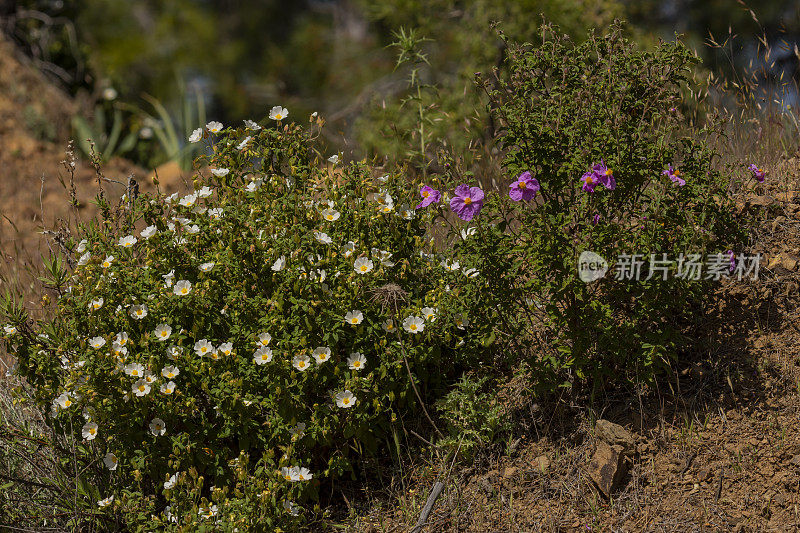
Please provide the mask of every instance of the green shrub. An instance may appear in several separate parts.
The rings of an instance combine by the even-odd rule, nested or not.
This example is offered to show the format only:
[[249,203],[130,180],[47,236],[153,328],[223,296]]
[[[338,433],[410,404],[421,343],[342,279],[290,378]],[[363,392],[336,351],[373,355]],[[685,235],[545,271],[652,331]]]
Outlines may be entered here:
[[[20,372],[36,387],[39,401],[52,407],[54,424],[83,436],[85,453],[91,458],[97,499],[116,496],[109,508],[126,514],[129,523],[162,511],[168,503],[173,517],[196,517],[211,497],[232,524],[255,486],[260,505],[250,508],[247,523],[278,526],[292,517],[283,511],[283,501],[314,501],[320,481],[349,472],[354,457],[376,452],[398,414],[416,410],[408,373],[413,373],[422,391],[433,394],[478,351],[455,347],[464,337],[446,297],[447,271],[423,252],[429,220],[406,207],[413,194],[399,173],[376,178],[363,163],[338,168],[319,159],[308,132],[293,124],[276,128],[224,130],[210,147],[210,177],[196,176],[195,191],[184,196],[143,195],[114,204],[98,196],[103,219],[87,226],[69,261],[77,265],[70,274],[65,260],[49,261],[47,281],[59,297],[51,320],[35,322],[18,315],[9,319],[19,328],[7,340],[19,359]],[[293,483],[282,478],[281,468],[307,468],[313,479]],[[109,472],[100,460],[112,452],[120,466]],[[165,489],[163,484],[176,474],[177,487]],[[247,479],[247,489],[235,488]]]
[[[482,271],[493,271],[491,295],[504,318],[501,326],[518,351],[527,352],[544,387],[552,387],[554,379],[569,384],[589,375],[597,384],[612,376],[620,382],[645,380],[686,346],[686,327],[696,316],[697,306],[719,277],[695,280],[675,275],[680,254],[700,254],[706,262],[723,257],[726,266],[719,274],[728,275],[728,249],[743,253],[744,223],[735,217],[729,174],[720,170],[713,142],[717,130],[713,123],[703,130],[687,125],[676,110],[682,90],[701,90],[686,85],[695,56],[679,42],[665,42],[651,51],[641,51],[623,37],[620,25],[614,25],[604,37],[591,34],[585,42],[576,45],[555,28],[545,28],[540,44],[509,45],[508,74],[487,87],[492,111],[502,129],[503,164],[510,178],[528,172],[542,187],[533,201],[513,201],[507,189],[490,198],[476,225],[477,236],[454,250]],[[612,263],[623,254],[641,254],[645,262],[640,280],[617,279],[617,270],[590,284],[580,280],[576,266],[582,252],[593,251]],[[658,271],[647,272],[651,255],[671,260],[666,281]],[[613,177],[592,174],[607,167]],[[528,349],[532,331],[539,342]],[[584,176],[591,176],[595,183],[584,186]],[[677,167],[680,175],[666,175]]]

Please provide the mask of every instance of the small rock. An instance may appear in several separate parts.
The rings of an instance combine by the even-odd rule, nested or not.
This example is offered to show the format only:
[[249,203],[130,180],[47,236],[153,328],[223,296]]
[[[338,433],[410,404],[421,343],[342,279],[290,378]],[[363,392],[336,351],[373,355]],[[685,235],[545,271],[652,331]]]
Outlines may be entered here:
[[533,466],[543,473],[550,467],[551,463],[549,458],[545,455],[540,455],[533,460]]
[[713,478],[713,474],[711,470],[706,467],[701,467],[697,474],[698,481],[703,482],[709,481]]
[[800,258],[789,254],[782,254],[782,258],[781,265],[786,269],[790,271],[794,271],[797,267]]
[[517,471],[517,468],[513,467],[506,467],[503,472],[503,477],[504,479],[508,479],[513,478]]
[[624,447],[617,445],[612,446],[600,439],[597,444],[594,454],[589,464],[588,471],[590,477],[598,489],[606,498],[610,498],[611,494],[620,484],[627,472],[627,466],[624,460]]
[[755,196],[748,199],[747,202],[749,205],[763,207],[767,207],[771,205],[774,201],[773,197],[767,196]]
[[797,268],[800,258],[791,254],[781,253],[770,259],[767,266],[768,269],[772,270],[781,268],[787,271],[792,272]]
[[621,446],[625,455],[631,455],[635,450],[635,446],[636,440],[631,433],[621,426],[604,419],[601,419],[596,422],[595,429],[596,436],[603,441],[612,446]]

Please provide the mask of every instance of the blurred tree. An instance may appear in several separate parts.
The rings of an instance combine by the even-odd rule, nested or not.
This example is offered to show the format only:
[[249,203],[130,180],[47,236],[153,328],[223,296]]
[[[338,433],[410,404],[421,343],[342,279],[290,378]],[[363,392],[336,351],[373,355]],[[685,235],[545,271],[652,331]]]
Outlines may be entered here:
[[[411,106],[408,76],[416,68],[421,91],[415,102],[422,101],[428,124],[424,131],[440,144],[487,136],[484,104],[473,88],[474,72],[488,72],[502,61],[503,50],[490,23],[497,20],[505,33],[522,41],[534,39],[542,14],[569,35],[582,36],[588,27],[604,27],[615,17],[627,17],[635,24],[631,31],[643,42],[653,41],[655,33],[670,39],[677,30],[702,51],[712,67],[725,64],[730,54],[749,62],[761,27],[775,47],[775,60],[796,68],[792,45],[800,35],[800,7],[796,0],[762,0],[755,11],[758,24],[744,4],[730,0],[293,0],[0,0],[0,28],[37,61],[40,68],[74,94],[84,88],[98,100],[106,87],[113,86],[122,101],[141,106],[145,95],[152,95],[177,117],[186,94],[201,93],[211,118],[234,124],[243,118],[263,118],[272,104],[289,106],[293,119],[301,120],[312,111],[320,111],[333,125],[330,141],[340,146],[354,140],[364,154],[399,154],[418,143],[419,106]],[[401,27],[431,40],[418,43],[429,64],[405,64],[395,70],[395,51],[389,47]],[[730,27],[744,37],[724,50],[705,50],[702,45],[710,33],[723,43]],[[429,144],[432,159],[436,145]]]
[[[505,52],[491,22],[497,22],[504,33],[515,39],[533,41],[543,17],[559,25],[562,31],[577,38],[585,35],[586,29],[592,27],[602,28],[624,13],[616,0],[359,0],[358,4],[377,25],[378,33],[388,38],[396,28],[414,28],[420,37],[431,38],[430,42],[421,44],[429,64],[409,67],[419,69],[417,74],[427,90],[422,93],[422,108],[427,117],[427,131],[434,143],[425,143],[429,150],[428,159],[432,160],[438,146],[449,145],[457,152],[465,152],[464,145],[472,140],[491,137],[492,133],[482,98],[474,88],[475,72],[490,74],[491,69],[502,64]],[[397,156],[406,155],[409,147],[419,146],[420,138],[418,98],[413,95],[414,87],[378,96],[379,105],[362,117],[356,135],[360,145],[368,152]],[[413,96],[414,106],[409,106],[409,96]]]

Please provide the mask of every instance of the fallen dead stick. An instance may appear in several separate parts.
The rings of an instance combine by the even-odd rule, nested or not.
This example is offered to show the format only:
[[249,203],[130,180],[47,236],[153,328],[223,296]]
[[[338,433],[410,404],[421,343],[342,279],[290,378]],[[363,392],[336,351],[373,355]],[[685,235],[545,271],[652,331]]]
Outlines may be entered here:
[[719,475],[718,484],[715,496],[715,503],[718,502],[721,496],[723,487],[724,472],[725,470],[723,465],[720,470]]
[[454,466],[459,453],[464,435],[459,438],[458,446],[455,452],[449,469],[447,473],[444,477],[444,481],[437,480],[434,484],[424,506],[416,525],[412,528],[411,533],[419,533],[424,526],[427,525],[427,519],[444,487],[444,482],[448,480]]
[[444,483],[440,481],[436,481],[433,486],[420,515],[418,521],[410,533],[418,533],[426,523],[427,519],[444,487]]

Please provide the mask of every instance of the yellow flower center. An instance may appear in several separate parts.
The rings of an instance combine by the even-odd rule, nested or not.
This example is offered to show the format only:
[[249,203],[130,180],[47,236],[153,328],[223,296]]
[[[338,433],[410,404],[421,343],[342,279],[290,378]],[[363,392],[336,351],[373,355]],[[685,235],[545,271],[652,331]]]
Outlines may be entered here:
[[186,293],[187,295],[188,290],[186,288],[182,288],[181,291],[181,293],[185,295]]
[[469,197],[465,197],[464,200],[464,204],[466,205],[470,205],[472,203],[472,199]]
[[613,171],[610,169],[606,169],[604,173],[607,176],[609,176],[613,174]]
[[422,194],[423,197],[426,198],[430,196],[430,192],[426,190],[427,191],[423,191]]
[[362,272],[366,272],[367,270],[367,269],[366,265],[362,265],[360,268],[360,269]]
[[526,189],[526,183],[522,181],[519,181],[518,184],[518,188],[522,189]]
[[351,321],[351,323],[356,324],[358,323],[358,319],[356,318],[352,318]]
[[344,405],[348,405],[350,401],[349,398],[345,398],[347,397],[343,398],[342,402]]
[[64,402],[64,406],[67,407],[69,407],[70,406],[72,402],[69,400],[65,400]]
[[89,430],[89,434],[92,435],[94,435],[96,433],[96,429],[94,428],[90,428]]
[[360,361],[354,361],[353,365],[355,368],[359,368],[361,365]]
[[139,389],[140,392],[144,392],[145,391],[145,387],[144,385],[140,385],[138,389]]
[[104,267],[106,268],[110,266],[110,263],[106,261],[103,264]]
[[298,364],[298,368],[303,369],[306,365],[305,361],[299,361]]
[[410,329],[413,331],[417,329],[417,325],[412,323],[411,325],[410,323]]

